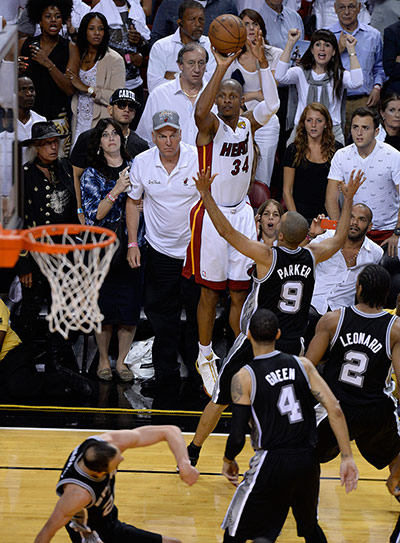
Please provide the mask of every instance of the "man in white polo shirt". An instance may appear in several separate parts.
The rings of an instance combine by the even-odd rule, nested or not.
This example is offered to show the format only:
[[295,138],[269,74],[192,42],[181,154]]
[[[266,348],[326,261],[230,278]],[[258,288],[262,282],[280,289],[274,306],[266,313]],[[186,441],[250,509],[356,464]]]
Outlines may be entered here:
[[338,219],[340,214],[338,182],[343,180],[347,182],[353,170],[362,170],[366,179],[354,198],[354,203],[363,203],[371,208],[374,219],[374,228],[367,234],[371,239],[382,246],[387,245],[387,253],[389,257],[397,257],[397,250],[400,232],[399,186],[400,182],[400,152],[390,145],[374,139],[378,132],[379,122],[378,114],[366,107],[361,107],[355,110],[351,118],[351,133],[354,143],[336,152],[332,160],[328,180],[326,196],[326,209],[331,219]]
[[196,144],[197,127],[195,122],[194,115],[195,108],[200,95],[205,86],[203,78],[209,56],[205,48],[195,42],[190,42],[181,48],[178,54],[178,64],[180,71],[179,76],[175,79],[158,86],[150,93],[143,113],[137,128],[137,134],[147,141],[150,146],[153,146],[151,126],[151,120],[154,113],[161,110],[167,104],[173,104],[174,110],[179,114],[180,122],[182,129],[182,141],[192,145]]
[[207,65],[208,80],[211,76],[216,66],[215,60],[211,52],[211,45],[208,37],[203,35],[205,17],[204,14],[204,6],[195,0],[186,0],[179,6],[178,19],[178,29],[172,34],[155,42],[150,50],[147,76],[148,90],[150,92],[159,85],[175,78],[179,73],[179,67],[177,63],[178,54],[182,46],[190,42],[195,42],[200,44],[207,50],[209,57],[209,61]]
[[193,178],[198,170],[197,152],[194,147],[182,142],[179,117],[175,111],[163,110],[153,115],[153,137],[154,147],[136,156],[130,172],[130,179],[132,187],[127,199],[126,216],[128,231],[128,262],[132,268],[140,266],[140,252],[137,245],[137,233],[139,214],[137,207],[143,195],[143,210],[146,227],[147,257],[145,272],[144,309],[155,335],[152,354],[157,389],[166,390],[171,397],[178,395],[180,383],[179,364],[177,360],[179,336],[180,318],[182,306],[182,268],[186,250],[190,239],[189,214],[191,208],[199,198]]

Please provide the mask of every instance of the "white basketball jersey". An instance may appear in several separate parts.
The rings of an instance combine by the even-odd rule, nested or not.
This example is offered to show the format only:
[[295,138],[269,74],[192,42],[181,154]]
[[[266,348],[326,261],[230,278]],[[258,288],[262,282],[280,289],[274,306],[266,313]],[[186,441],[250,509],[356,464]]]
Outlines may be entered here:
[[253,140],[250,120],[240,116],[235,131],[220,119],[218,129],[212,142],[205,146],[198,146],[200,168],[205,170],[210,165],[212,174],[218,173],[211,186],[212,195],[217,204],[223,206],[234,206],[243,201],[249,189],[254,152],[253,147]]

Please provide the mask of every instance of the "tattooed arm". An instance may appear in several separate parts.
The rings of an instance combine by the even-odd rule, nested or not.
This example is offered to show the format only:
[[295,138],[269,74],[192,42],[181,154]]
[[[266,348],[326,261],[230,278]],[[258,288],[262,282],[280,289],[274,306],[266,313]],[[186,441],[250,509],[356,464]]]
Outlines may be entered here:
[[233,400],[231,429],[227,440],[223,462],[222,474],[236,487],[239,483],[238,478],[239,472],[239,468],[235,458],[243,449],[251,411],[250,403],[251,387],[251,379],[247,370],[243,368],[233,376],[231,384],[231,395]]
[[349,492],[357,487],[358,471],[352,455],[347,424],[342,410],[338,401],[326,383],[319,374],[311,362],[306,358],[300,358],[308,375],[312,394],[326,409],[328,414],[329,422],[337,440],[341,454],[341,464],[340,468],[341,486],[345,485],[346,492]]

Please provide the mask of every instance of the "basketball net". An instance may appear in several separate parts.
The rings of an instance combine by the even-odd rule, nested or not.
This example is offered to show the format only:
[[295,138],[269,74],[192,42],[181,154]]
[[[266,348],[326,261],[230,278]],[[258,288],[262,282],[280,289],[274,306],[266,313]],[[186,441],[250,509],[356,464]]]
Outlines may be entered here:
[[[51,332],[58,332],[67,340],[70,331],[81,331],[87,334],[93,330],[101,333],[101,322],[104,317],[101,313],[98,304],[99,290],[109,269],[112,258],[119,244],[114,232],[98,227],[59,225],[55,227],[38,227],[25,231],[26,245],[42,272],[49,282],[51,290],[52,303],[50,311],[46,318],[49,322],[49,328]],[[56,236],[57,243],[54,242],[53,236]]]

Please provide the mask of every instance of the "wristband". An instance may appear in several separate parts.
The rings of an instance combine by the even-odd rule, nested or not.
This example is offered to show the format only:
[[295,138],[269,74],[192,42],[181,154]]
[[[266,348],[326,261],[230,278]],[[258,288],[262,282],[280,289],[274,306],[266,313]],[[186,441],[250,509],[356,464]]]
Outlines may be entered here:
[[124,56],[124,57],[126,64],[131,64],[131,58],[129,53],[126,53]]
[[82,208],[78,208],[77,210],[77,214],[83,214],[83,209]]
[[116,200],[117,199],[110,194],[112,193],[108,193],[106,196],[106,198],[108,198],[112,203],[113,204],[114,204]]
[[127,249],[134,247],[138,247],[138,243],[136,242],[130,242],[127,247],[129,248]]

